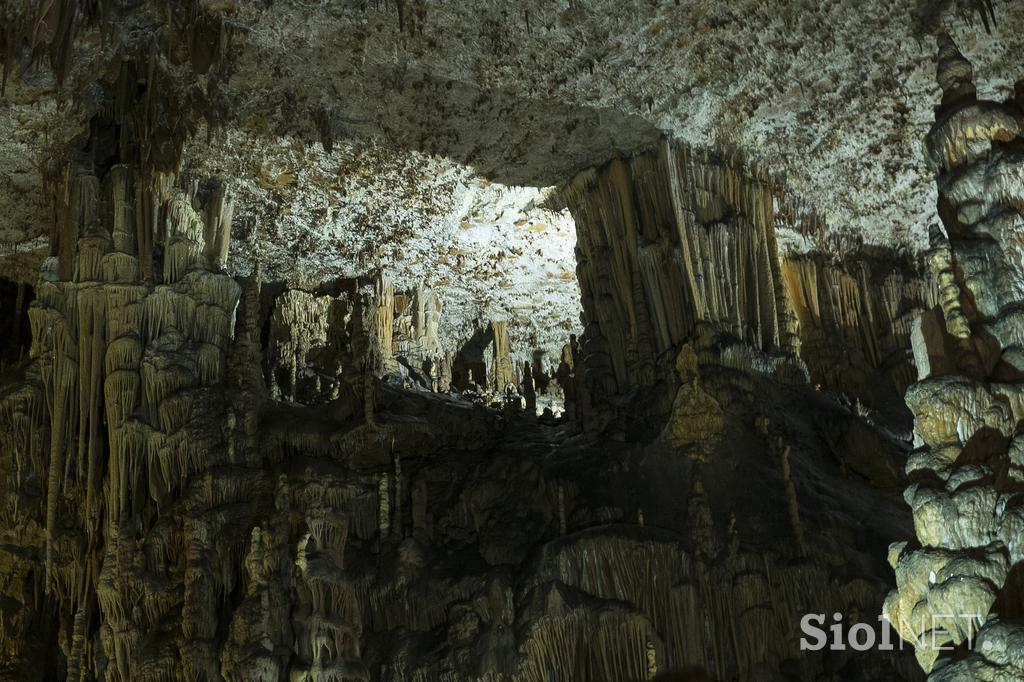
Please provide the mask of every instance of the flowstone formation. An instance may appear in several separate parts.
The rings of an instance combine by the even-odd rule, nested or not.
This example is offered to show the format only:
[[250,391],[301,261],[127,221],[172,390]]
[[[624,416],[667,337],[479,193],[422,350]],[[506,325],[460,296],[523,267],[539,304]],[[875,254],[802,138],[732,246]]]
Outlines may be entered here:
[[[918,658],[937,680],[1020,678],[1021,452],[1016,423],[1024,412],[1019,225],[1021,105],[977,102],[966,61],[945,41],[938,76],[947,96],[930,140],[947,228],[922,255],[830,230],[814,205],[842,211],[856,195],[858,225],[883,200],[889,216],[919,214],[905,136],[856,161],[877,171],[869,185],[901,177],[892,197],[863,196],[862,177],[803,198],[781,176],[724,145],[739,125],[744,143],[763,135],[773,107],[829,90],[829,110],[856,84],[861,111],[902,72],[896,65],[869,77],[830,61],[825,74],[784,34],[788,19],[857,65],[916,53],[900,32],[913,10],[872,1],[840,22],[799,0],[772,8],[746,0],[711,10],[701,2],[528,4],[220,2],[15,2],[0,3],[0,54],[14,99],[0,122],[26,121],[13,142],[0,141],[0,164],[20,176],[0,187],[0,201],[32,185],[10,150],[43,149],[36,172],[42,193],[0,217],[0,318],[12,321],[0,365],[0,679],[325,682],[636,682],[653,679],[919,681],[924,674],[909,651],[801,646],[805,614],[839,615],[841,628],[877,623],[891,585],[889,542],[917,533],[920,545],[890,548],[899,583],[884,609],[915,640],[917,615],[936,614],[960,648],[947,659],[918,647]],[[734,74],[769,44],[739,106],[689,70],[729,120],[719,131],[677,79],[620,62],[632,45],[664,46],[664,58],[699,52],[712,41],[715,73]],[[805,105],[768,147],[824,139]],[[831,132],[817,170],[870,144],[865,137],[839,151]],[[884,126],[887,139],[913,128],[909,108]],[[804,170],[803,187],[829,185],[837,175]],[[776,88],[778,75],[809,74],[818,82]],[[31,137],[51,116],[60,123],[45,143]],[[672,102],[682,102],[699,120],[677,119]],[[967,605],[973,622],[945,614]]]
[[[583,299],[585,331],[580,344],[584,381],[580,403],[605,406],[610,398],[673,383],[674,350],[701,330],[729,348],[724,357],[737,369],[753,369],[783,383],[808,383],[847,392],[874,406],[894,406],[915,375],[908,352],[915,310],[933,306],[939,296],[934,280],[921,274],[922,263],[888,251],[827,240],[818,219],[804,211],[778,180],[731,153],[696,149],[666,140],[656,150],[582,173],[564,190],[578,227],[578,273]],[[827,245],[825,250],[794,252],[778,247],[781,232],[799,234]]]
[[1024,116],[1018,99],[1002,103],[977,98],[973,69],[947,35],[939,38],[937,80],[944,94],[926,143],[929,159],[937,173],[940,212],[946,233],[934,229],[931,259],[941,285],[941,318],[933,317],[917,326],[914,338],[920,380],[907,392],[907,404],[915,414],[915,450],[906,463],[911,484],[904,496],[913,510],[916,542],[900,542],[890,547],[890,560],[896,572],[897,588],[887,599],[886,612],[904,638],[914,643],[918,660],[931,680],[1012,680],[1024,678],[1024,627],[1019,622],[1024,613],[1024,468],[1019,424],[1024,414],[1022,403],[1024,271],[1021,247],[1024,225],[1019,209],[1024,192]]

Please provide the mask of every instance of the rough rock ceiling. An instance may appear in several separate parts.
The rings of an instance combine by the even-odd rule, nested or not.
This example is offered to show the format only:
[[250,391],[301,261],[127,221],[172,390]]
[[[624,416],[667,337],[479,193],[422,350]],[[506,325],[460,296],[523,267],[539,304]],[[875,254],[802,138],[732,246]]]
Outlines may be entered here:
[[[333,134],[379,134],[400,144],[450,156],[506,183],[544,185],[562,183],[571,172],[647,142],[661,129],[693,144],[734,146],[788,178],[795,190],[811,198],[835,229],[854,229],[872,240],[910,239],[919,244],[934,216],[934,194],[919,146],[937,100],[931,57],[934,42],[920,33],[919,10],[911,3],[887,1],[825,3],[792,0],[772,3],[643,2],[500,3],[407,3],[402,31],[393,5],[324,4],[313,10],[304,3],[247,4],[238,8],[238,22],[249,31],[235,86],[242,124],[293,127],[295,108],[325,112]],[[990,91],[1005,95],[1013,87],[1006,74],[1024,76],[1018,58],[1024,9],[1016,2],[995,3],[998,21],[991,36],[949,11],[949,24]]]
[[[565,274],[572,266],[559,219],[536,209],[538,194],[530,191],[495,192],[487,183],[544,187],[564,183],[578,170],[653,144],[664,132],[693,144],[734,147],[784,178],[839,232],[849,231],[869,241],[920,247],[935,217],[935,192],[919,145],[939,96],[932,77],[933,40],[923,33],[942,16],[978,72],[981,95],[1004,97],[1024,70],[1016,57],[1024,46],[1024,8],[1013,2],[992,3],[997,20],[991,36],[966,23],[959,3],[822,3],[804,0],[769,3],[644,2],[474,3],[284,2],[199,3],[206,11],[232,16],[234,58],[229,80],[201,77],[181,89],[201,88],[218,112],[212,132],[194,142],[185,160],[196,170],[225,172],[239,189],[236,217],[269,239],[234,244],[232,271],[251,270],[252,244],[263,244],[270,274],[313,289],[334,277],[386,263],[401,251],[404,260],[391,265],[399,285],[417,280],[446,287],[447,324],[464,329],[477,317],[508,317],[518,338],[543,344],[542,329],[565,330],[578,324],[577,287]],[[106,57],[96,30],[80,33],[66,90],[77,93],[74,105],[56,109],[54,78],[39,68],[12,82],[0,111],[4,128],[15,132],[0,142],[1,190],[14,208],[0,217],[5,269],[31,282],[38,260],[12,259],[11,252],[39,251],[49,219],[42,188],[41,172],[98,104],[90,87]],[[460,257],[465,244],[480,245],[480,234],[453,229],[488,211],[501,216],[488,231],[502,242]],[[161,21],[154,13],[120,35],[138,43]],[[538,222],[557,228],[549,232],[529,232]],[[523,303],[540,291],[543,299]]]
[[189,169],[199,176],[230,177],[237,203],[230,269],[232,274],[249,275],[259,262],[264,279],[314,291],[339,277],[351,278],[382,269],[399,290],[422,284],[438,293],[444,305],[440,334],[448,344],[459,344],[489,320],[509,320],[514,348],[527,355],[532,349],[558,349],[579,324],[579,292],[575,274],[575,230],[568,210],[554,211],[543,207],[549,193],[533,187],[508,187],[492,182],[446,159],[417,152],[401,153],[372,141],[366,144],[336,143],[328,154],[321,145],[307,145],[292,137],[264,141],[232,130],[210,146],[202,144],[186,156],[198,160]]

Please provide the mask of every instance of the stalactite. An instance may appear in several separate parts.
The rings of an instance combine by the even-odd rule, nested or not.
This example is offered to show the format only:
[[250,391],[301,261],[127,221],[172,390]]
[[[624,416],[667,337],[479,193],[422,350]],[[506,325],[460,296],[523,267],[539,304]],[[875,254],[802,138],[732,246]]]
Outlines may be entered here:
[[188,270],[205,265],[202,256],[205,248],[204,233],[207,229],[202,219],[195,211],[184,196],[179,195],[172,198],[167,208],[167,221],[163,276],[166,283],[176,283]]
[[804,535],[803,526],[800,517],[798,501],[794,484],[791,477],[790,460],[790,445],[779,448],[779,452],[782,477],[785,483],[789,511],[790,521],[796,542],[797,548],[800,556],[805,556],[807,552],[807,547]]
[[65,215],[61,216],[61,221],[57,229],[58,241],[59,278],[63,281],[71,281],[75,276],[75,258],[78,246],[78,238],[84,231],[92,228],[96,220],[97,202],[99,184],[95,175],[77,175],[65,187],[68,205],[68,209]]
[[394,487],[393,502],[390,512],[391,520],[390,527],[394,529],[396,533],[400,538],[403,534],[402,502],[403,496],[403,483],[401,459],[400,453],[396,451],[393,454]]
[[351,316],[351,304],[346,297],[317,296],[301,291],[289,291],[279,297],[271,314],[271,329],[269,351],[276,375],[285,375],[288,398],[294,402],[309,402],[318,398],[324,391],[311,391],[305,386],[299,387],[299,378],[315,371],[327,375],[336,374],[339,368],[336,364],[326,363],[320,367],[312,358],[318,355],[322,357],[327,350],[334,363],[344,355],[343,349],[350,341],[347,324]]
[[508,330],[508,323],[504,321],[493,321],[490,326],[493,338],[492,345],[492,361],[491,370],[492,374],[490,381],[496,392],[504,393],[509,386],[515,387],[518,382],[517,376],[511,360],[511,351]]
[[[789,312],[774,236],[773,187],[760,172],[743,168],[735,159],[696,155],[684,146],[665,141],[656,152],[634,156],[629,162],[615,161],[605,168],[583,172],[564,191],[576,221],[578,236],[578,270],[588,328],[588,343],[599,343],[607,354],[620,392],[653,382],[652,362],[690,336],[699,321],[713,322],[763,351],[791,351]],[[599,365],[593,365],[595,376],[605,370]],[[727,211],[737,214],[723,222]],[[595,362],[602,355],[590,353]]]
[[[813,255],[785,258],[782,263],[783,279],[799,330],[801,356],[807,364],[812,380],[819,385],[863,394],[868,370],[886,373],[896,392],[901,394],[914,379],[914,370],[906,360],[904,350],[909,347],[913,324],[913,311],[937,305],[937,293],[928,280],[919,275],[916,264],[893,262],[888,253],[851,255],[839,262]],[[850,364],[851,350],[856,350],[855,361],[863,365],[859,368]]]
[[374,284],[374,303],[375,309],[372,317],[374,325],[371,348],[374,354],[374,375],[378,376],[392,370],[394,365],[393,352],[394,306],[394,289],[386,275],[382,272],[377,275]]
[[234,198],[229,194],[226,183],[219,182],[213,192],[213,196],[208,204],[204,233],[205,255],[207,266],[212,270],[219,271],[226,267],[234,209]]
[[386,472],[379,474],[378,479],[377,493],[378,501],[378,528],[381,539],[383,540],[387,538],[390,532],[391,518],[391,500],[390,479],[389,474]]

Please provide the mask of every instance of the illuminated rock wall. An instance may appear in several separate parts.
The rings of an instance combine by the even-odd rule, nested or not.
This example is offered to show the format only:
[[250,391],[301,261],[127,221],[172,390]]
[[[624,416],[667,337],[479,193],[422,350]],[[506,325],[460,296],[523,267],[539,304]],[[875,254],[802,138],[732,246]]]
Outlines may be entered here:
[[1020,150],[1023,118],[1017,102],[998,103],[977,99],[971,65],[947,36],[940,36],[937,75],[944,96],[927,139],[928,156],[937,174],[940,213],[946,232],[933,231],[932,263],[941,283],[944,324],[927,335],[922,324],[914,337],[919,357],[919,381],[907,392],[907,402],[915,416],[915,451],[906,463],[910,482],[904,497],[913,510],[916,540],[894,544],[889,551],[898,586],[887,599],[887,612],[904,638],[916,644],[917,659],[932,680],[1000,680],[1024,677],[1021,643],[1024,632],[1016,621],[1024,612],[1022,580],[1024,525],[1019,425],[1024,415],[1021,351],[1024,334],[1019,308],[1024,300],[1024,270],[1020,247],[1024,226],[1019,210],[1024,185]]

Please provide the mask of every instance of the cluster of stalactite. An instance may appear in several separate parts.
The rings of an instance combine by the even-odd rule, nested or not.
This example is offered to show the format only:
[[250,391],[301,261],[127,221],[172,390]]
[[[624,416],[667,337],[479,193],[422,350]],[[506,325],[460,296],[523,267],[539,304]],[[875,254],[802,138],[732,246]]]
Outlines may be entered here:
[[[240,285],[221,271],[229,240],[231,203],[222,185],[208,192],[151,183],[130,165],[115,165],[102,179],[86,172],[72,173],[70,225],[61,225],[58,253],[45,264],[30,315],[34,358],[17,384],[0,397],[0,436],[12,461],[2,469],[4,490],[11,493],[3,511],[5,599],[0,669],[15,676],[120,680],[226,679],[231,680],[341,680],[369,679],[360,661],[361,616],[343,562],[350,524],[363,539],[377,534],[377,503],[358,501],[375,493],[376,477],[365,475],[366,493],[358,493],[344,474],[296,469],[277,476],[274,466],[311,439],[290,422],[281,439],[261,442],[259,423],[269,395],[261,369],[259,272]],[[235,334],[239,302],[244,315],[240,334]],[[353,316],[373,320],[373,305]],[[33,637],[57,648],[42,652]],[[363,336],[360,352],[376,346]]]
[[449,389],[451,382],[451,352],[442,347],[439,337],[439,327],[442,311],[442,299],[434,292],[420,283],[411,292],[396,294],[394,298],[394,324],[393,337],[394,355],[413,372],[417,372],[426,379],[431,389],[444,392]]
[[421,285],[410,292],[396,292],[383,272],[372,277],[346,281],[339,294],[317,294],[295,289],[288,290],[274,299],[270,328],[269,365],[273,396],[304,404],[313,404],[337,399],[349,388],[358,391],[364,380],[362,367],[373,379],[383,378],[433,391],[446,392],[451,386],[452,353],[442,346],[437,335],[442,305],[436,294]]
[[[793,657],[800,616],[810,603],[819,610],[870,609],[878,591],[863,580],[836,580],[826,562],[794,561],[786,554],[744,548],[736,536],[736,519],[717,518],[699,478],[686,495],[685,533],[645,526],[643,509],[619,508],[581,488],[571,470],[552,471],[543,463],[547,450],[528,447],[492,454],[495,424],[491,413],[426,393],[377,386],[374,445],[363,439],[359,413],[340,417],[334,401],[321,407],[267,402],[260,371],[258,272],[232,294],[241,300],[237,338],[230,344],[225,373],[216,383],[180,392],[192,400],[188,418],[176,427],[189,435],[197,457],[194,470],[180,472],[176,488],[158,491],[146,466],[119,502],[120,523],[109,521],[105,496],[100,511],[102,550],[80,537],[81,571],[96,570],[98,585],[69,593],[69,579],[32,594],[31,562],[23,558],[12,575],[29,576],[6,586],[25,607],[14,623],[28,633],[33,603],[68,603],[61,611],[66,648],[78,640],[84,652],[74,676],[84,679],[362,680],[642,680],[682,666],[696,666],[719,679],[748,678],[767,662]],[[681,380],[718,404],[719,414],[741,414],[759,402],[757,381],[770,357],[753,353],[742,343],[725,346],[703,325],[676,361]],[[41,388],[29,376],[22,389],[4,395],[0,414],[19,454],[36,453],[23,467],[45,471],[50,439],[38,423],[47,416]],[[777,447],[781,506],[788,508],[793,548],[812,544],[789,471],[789,447]],[[701,461],[713,462],[716,442],[736,427],[712,418],[680,430],[679,450],[704,449]],[[17,503],[17,513],[40,520],[19,525],[19,548],[46,545],[42,507],[28,485]],[[104,491],[110,490],[115,465],[112,435],[99,448]],[[179,331],[167,323],[144,347],[141,363]],[[65,507],[60,513],[62,537],[72,534],[67,522],[84,523]],[[72,572],[63,542],[53,558],[60,571]],[[127,420],[150,422],[141,396]],[[103,394],[98,404],[109,413],[127,408]],[[179,282],[196,273],[209,278],[208,264],[197,263]],[[606,463],[603,445],[588,456]],[[138,285],[151,293],[172,284]],[[444,633],[445,648],[436,649],[437,633]],[[443,547],[458,548],[451,564]],[[650,514],[657,500],[642,500]]]
[[514,406],[544,414],[572,417],[564,410],[566,385],[572,393],[576,382],[571,339],[557,359],[535,350],[531,360],[522,360],[522,349],[513,350],[507,321],[490,321],[464,349],[455,352],[442,345],[438,332],[443,307],[438,294],[421,285],[407,291],[396,291],[382,271],[374,276],[340,282],[341,293],[317,294],[291,288],[274,298],[269,330],[268,369],[272,397],[306,405],[319,404],[360,393],[363,378],[358,367],[369,367],[371,377],[432,392],[467,392],[490,404]]
[[887,250],[863,248],[838,261],[820,253],[782,256],[782,270],[789,301],[799,324],[800,352],[814,383],[860,396],[870,396],[879,377],[883,378],[892,395],[900,397],[916,378],[916,371],[908,351],[916,313],[936,306],[938,294],[934,279],[923,275],[924,265],[897,256]]
[[861,394],[881,376],[896,396],[915,378],[908,350],[914,310],[933,306],[938,294],[932,280],[921,276],[918,265],[894,254],[859,247],[840,258],[836,253],[781,254],[776,245],[776,230],[780,225],[799,232],[822,231],[822,222],[795,204],[770,174],[742,163],[737,156],[695,151],[667,140],[655,151],[613,161],[607,166],[582,173],[564,191],[576,222],[578,275],[583,296],[585,332],[580,344],[587,391],[594,394],[591,401],[653,385],[668,371],[681,343],[692,336],[698,325],[708,325],[757,352],[777,356],[782,379],[795,381],[802,374],[818,385]]
[[[906,335],[904,309],[920,295],[897,274],[779,259],[774,225],[808,213],[775,207],[774,181],[732,159],[671,145],[583,176],[569,189],[580,232],[580,274],[588,325],[584,339],[570,338],[559,357],[522,359],[504,320],[483,321],[470,359],[440,348],[438,296],[422,287],[400,293],[381,272],[352,282],[339,293],[284,292],[263,308],[260,271],[239,282],[224,275],[233,203],[224,185],[191,184],[177,176],[182,145],[211,94],[193,89],[171,108],[165,60],[204,74],[224,58],[228,29],[185,4],[189,31],[172,36],[169,53],[120,63],[103,135],[126,163],[101,174],[76,166],[51,176],[55,212],[54,255],[43,272],[31,316],[34,359],[0,395],[0,447],[13,455],[0,472],[2,506],[0,674],[76,679],[340,682],[373,678],[397,682],[430,680],[638,680],[689,665],[722,679],[751,678],[784,659],[805,678],[824,676],[824,666],[794,650],[805,609],[870,611],[879,596],[868,580],[848,578],[843,554],[822,537],[837,529],[807,514],[809,453],[767,436],[771,417],[813,431],[809,409],[773,408],[763,396],[780,384],[788,401],[815,398],[799,355],[819,333],[858,349],[872,367],[885,367]],[[532,406],[558,389],[567,421],[592,425],[603,398],[662,379],[678,387],[664,406],[663,437],[647,449],[613,453],[609,438],[563,449],[562,435],[435,392],[470,386]],[[780,535],[741,544],[738,526],[760,536],[763,522],[736,500],[743,498],[780,510]],[[78,2],[56,2],[31,24],[73,36]],[[756,486],[734,495],[736,460],[759,469]],[[650,482],[692,466],[690,481],[666,495]],[[823,351],[815,351],[810,375],[834,383]],[[673,465],[630,473],[658,455],[665,447]],[[752,447],[719,456],[738,432]],[[715,500],[700,481],[731,480]],[[30,43],[70,51],[70,37]],[[628,500],[628,478],[644,499]],[[886,499],[860,489],[873,506]],[[849,289],[868,280],[867,294]]]
[[588,376],[611,392],[623,393],[654,381],[658,364],[674,357],[673,350],[692,333],[698,321],[712,321],[758,350],[794,354],[797,329],[785,303],[774,232],[773,190],[768,174],[756,170],[747,172],[733,159],[722,159],[665,141],[656,152],[615,160],[602,169],[582,173],[565,189],[566,199],[577,224],[577,272],[581,287],[586,326],[583,349]]
[[302,290],[287,290],[276,299],[272,313],[268,348],[272,397],[286,399],[292,402],[311,402],[320,399],[338,399],[344,386],[342,367],[346,360],[352,360],[351,339],[358,332],[352,329],[355,298],[347,294],[318,296]]
[[[33,339],[32,355],[38,360],[40,408],[34,421],[17,427],[27,445],[40,430],[49,435],[44,457],[19,448],[13,457],[45,486],[45,553],[39,587],[57,608],[68,677],[78,679],[98,670],[128,680],[128,667],[139,652],[141,634],[156,626],[175,601],[173,591],[145,590],[132,573],[141,566],[135,538],[160,503],[177,495],[183,481],[208,463],[209,420],[193,412],[198,401],[223,380],[240,289],[232,279],[216,272],[225,255],[231,215],[223,199],[211,201],[218,219],[205,221],[194,208],[195,196],[146,179],[125,165],[117,165],[101,179],[87,172],[69,172],[67,223],[60,226],[57,254],[45,264],[30,315]],[[136,214],[141,206],[154,206],[160,227]],[[140,598],[154,600],[141,612],[135,605]],[[153,259],[154,244],[161,248],[162,259]],[[105,624],[98,634],[92,625],[99,619]]]
[[42,422],[46,408],[38,366],[28,369],[17,386],[6,388],[0,395],[0,445],[8,460],[0,469],[0,485],[5,494],[0,513],[3,543],[0,547],[0,563],[5,579],[0,587],[3,604],[3,626],[0,637],[0,669],[16,674],[25,669],[22,662],[38,658],[41,652],[34,649],[35,643],[46,636],[46,621],[40,616],[43,606],[41,557],[46,545],[45,512],[45,476],[49,447],[48,434],[37,426]]
[[[830,582],[821,568],[810,564],[785,564],[760,555],[712,545],[693,552],[669,537],[650,537],[626,527],[592,533],[580,533],[545,546],[534,581],[533,602],[525,606],[537,612],[524,644],[523,680],[543,682],[553,670],[564,680],[651,679],[656,671],[696,666],[711,673],[714,679],[748,679],[759,663],[775,655],[786,656],[799,636],[798,627],[802,604],[810,602],[830,608],[871,601],[872,595],[865,585],[840,586]],[[588,607],[587,600],[596,598],[610,603],[600,612]],[[693,496],[697,507],[705,503],[699,492]],[[698,516],[707,510],[691,509]]]
[[[371,593],[366,597],[383,616],[379,629],[405,628],[420,634],[445,623],[450,600],[472,604],[461,608],[449,634],[450,645],[460,649],[478,638],[488,644],[482,658],[469,661],[463,675],[450,679],[520,680],[524,682],[623,680],[637,681],[653,679],[658,672],[687,668],[708,671],[716,679],[748,679],[760,664],[774,656],[787,656],[799,634],[800,606],[810,599],[826,608],[840,608],[852,603],[868,603],[873,596],[865,583],[840,586],[830,582],[821,568],[806,564],[787,565],[757,554],[733,550],[729,558],[691,553],[686,543],[668,533],[648,533],[635,526],[617,525],[576,533],[543,546],[535,569],[517,586],[497,577],[482,586],[464,580],[457,593],[444,597],[424,593],[422,600],[411,601],[404,590]],[[381,679],[398,682],[426,679],[437,669],[411,651],[394,652]],[[514,629],[521,629],[520,637],[510,636]],[[515,588],[527,597],[517,599]],[[731,550],[717,547],[723,556]]]
[[946,231],[933,230],[930,257],[940,285],[941,314],[925,314],[914,328],[914,343],[920,379],[907,393],[907,403],[915,415],[915,450],[906,463],[911,484],[904,495],[913,512],[916,541],[896,543],[889,550],[898,588],[887,599],[887,613],[904,638],[915,644],[918,661],[933,680],[1005,680],[1024,678],[1024,631],[1018,621],[1024,613],[1024,447],[1019,428],[1024,415],[1024,319],[1021,312],[1024,301],[1024,219],[1019,211],[1024,195],[1024,158],[1020,151],[1024,138],[1024,115],[1019,102],[996,103],[977,99],[972,67],[947,36],[939,36],[938,81],[944,95],[927,139],[928,158],[937,172],[940,212]]

